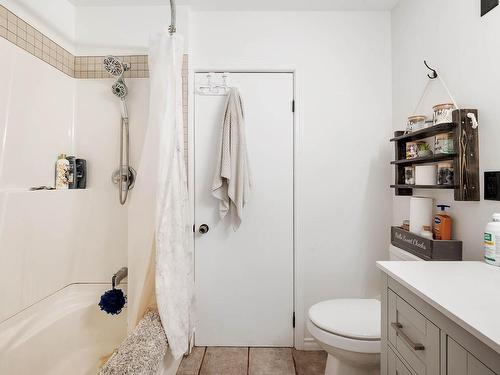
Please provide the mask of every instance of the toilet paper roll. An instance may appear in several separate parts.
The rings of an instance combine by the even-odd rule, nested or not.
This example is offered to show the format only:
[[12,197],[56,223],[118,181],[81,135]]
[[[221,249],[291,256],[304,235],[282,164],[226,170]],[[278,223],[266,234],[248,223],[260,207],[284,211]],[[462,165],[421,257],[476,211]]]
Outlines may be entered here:
[[437,185],[437,165],[433,164],[434,165],[417,165],[415,168],[415,185]]
[[433,214],[433,199],[424,197],[411,197],[410,202],[410,231],[419,235],[422,230],[423,226],[431,226]]

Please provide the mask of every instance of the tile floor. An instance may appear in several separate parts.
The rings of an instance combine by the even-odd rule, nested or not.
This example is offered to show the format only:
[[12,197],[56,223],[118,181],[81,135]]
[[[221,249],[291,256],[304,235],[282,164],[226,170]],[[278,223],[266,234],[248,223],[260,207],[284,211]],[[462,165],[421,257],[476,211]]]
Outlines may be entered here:
[[183,360],[176,375],[323,375],[325,370],[326,360],[327,354],[322,351],[299,351],[289,348],[252,348],[230,347],[196,347],[191,355],[183,359]]

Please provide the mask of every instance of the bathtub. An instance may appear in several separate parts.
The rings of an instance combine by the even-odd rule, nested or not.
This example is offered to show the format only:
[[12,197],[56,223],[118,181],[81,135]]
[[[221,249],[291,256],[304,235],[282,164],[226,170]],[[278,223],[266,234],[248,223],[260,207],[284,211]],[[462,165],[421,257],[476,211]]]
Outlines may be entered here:
[[66,374],[79,375],[96,374],[103,358],[109,355],[123,340],[126,334],[126,310],[114,317],[101,311],[97,305],[101,294],[111,286],[107,284],[75,284],[66,287],[45,299],[24,310],[0,324],[0,374],[25,375],[53,375]]

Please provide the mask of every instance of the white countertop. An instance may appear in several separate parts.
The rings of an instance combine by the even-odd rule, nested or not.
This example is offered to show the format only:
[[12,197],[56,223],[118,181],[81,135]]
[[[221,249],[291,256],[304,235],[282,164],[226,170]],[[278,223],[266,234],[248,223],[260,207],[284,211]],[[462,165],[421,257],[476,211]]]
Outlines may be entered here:
[[483,262],[442,262],[396,261],[377,262],[377,267],[456,323],[500,354],[500,325],[498,321],[500,314],[500,267],[491,266]]

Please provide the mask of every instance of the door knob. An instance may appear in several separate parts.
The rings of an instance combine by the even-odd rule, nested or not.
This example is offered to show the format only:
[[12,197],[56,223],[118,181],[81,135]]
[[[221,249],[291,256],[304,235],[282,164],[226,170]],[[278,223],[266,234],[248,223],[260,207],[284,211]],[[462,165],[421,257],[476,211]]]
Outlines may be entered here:
[[203,234],[207,234],[205,233],[209,232],[209,226],[207,224],[204,224],[200,225],[199,229],[199,233]]

